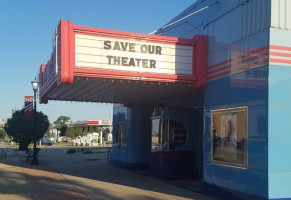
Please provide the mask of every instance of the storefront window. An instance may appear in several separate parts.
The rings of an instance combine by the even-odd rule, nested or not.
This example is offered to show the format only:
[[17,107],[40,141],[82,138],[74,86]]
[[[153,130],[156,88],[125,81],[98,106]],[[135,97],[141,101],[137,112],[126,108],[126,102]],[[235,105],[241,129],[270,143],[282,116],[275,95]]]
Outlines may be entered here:
[[211,131],[212,145],[212,162],[215,163],[228,165],[240,167],[247,168],[247,107],[239,107],[241,108],[218,110],[213,110],[212,113]]
[[155,119],[153,120],[152,121],[152,150],[158,150],[159,146],[160,142],[161,144],[160,129],[160,119]]
[[124,135],[124,124],[118,124],[114,125],[116,126],[116,147],[120,149],[124,149],[125,140],[123,139],[125,138]]

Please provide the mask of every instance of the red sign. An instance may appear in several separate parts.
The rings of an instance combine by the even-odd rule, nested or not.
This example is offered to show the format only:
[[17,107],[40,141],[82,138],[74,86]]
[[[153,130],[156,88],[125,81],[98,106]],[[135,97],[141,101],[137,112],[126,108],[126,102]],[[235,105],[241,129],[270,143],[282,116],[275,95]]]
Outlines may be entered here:
[[91,120],[87,120],[86,124],[87,122],[87,125],[99,125],[99,121],[93,120],[95,121]]
[[34,97],[32,96],[25,96],[25,111],[24,109],[25,118],[32,118],[33,116],[33,103]]

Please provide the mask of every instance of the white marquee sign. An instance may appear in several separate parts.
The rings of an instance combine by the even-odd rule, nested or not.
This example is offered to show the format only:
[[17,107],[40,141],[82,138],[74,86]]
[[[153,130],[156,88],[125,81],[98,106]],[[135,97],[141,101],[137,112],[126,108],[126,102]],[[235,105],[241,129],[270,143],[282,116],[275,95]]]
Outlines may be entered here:
[[192,54],[193,48],[189,46],[156,43],[137,40],[133,39],[129,40],[105,37],[76,34],[75,37],[75,66],[78,68],[88,68],[110,70],[120,70],[134,72],[153,73],[177,75],[181,74],[190,75],[192,74]]

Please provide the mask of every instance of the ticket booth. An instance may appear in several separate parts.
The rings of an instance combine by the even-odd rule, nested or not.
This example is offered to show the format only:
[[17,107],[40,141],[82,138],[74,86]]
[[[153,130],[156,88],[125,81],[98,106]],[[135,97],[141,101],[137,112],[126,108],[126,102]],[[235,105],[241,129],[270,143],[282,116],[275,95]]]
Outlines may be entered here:
[[175,179],[198,178],[199,174],[199,151],[200,153],[199,144],[199,129],[197,117],[191,108],[191,110],[189,110],[161,109],[163,110],[155,111],[152,119],[151,142],[150,165],[150,171],[153,176],[165,179]]

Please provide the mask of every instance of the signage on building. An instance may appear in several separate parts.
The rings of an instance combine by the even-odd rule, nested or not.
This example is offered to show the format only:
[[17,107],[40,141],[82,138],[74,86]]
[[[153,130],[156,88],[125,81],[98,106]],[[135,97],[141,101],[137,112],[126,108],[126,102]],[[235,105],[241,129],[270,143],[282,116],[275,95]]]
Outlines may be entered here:
[[100,124],[103,125],[110,125],[110,121],[106,119],[103,120],[102,119]]
[[95,68],[109,70],[119,70],[137,72],[157,73],[164,74],[183,74],[192,75],[192,60],[193,48],[190,46],[175,45],[171,44],[155,43],[147,41],[132,39],[112,38],[104,36],[103,37],[87,35],[77,34],[75,36],[75,42],[76,53],[75,64],[77,68]]
[[[152,82],[163,83],[191,85],[194,89],[203,89],[206,85],[206,72],[207,36],[195,35],[192,39],[134,33],[73,25],[72,21],[67,21],[61,20],[55,32],[53,51],[45,67],[41,66],[40,75],[40,97],[41,103],[47,103],[48,95],[56,88],[68,87],[68,84],[77,84],[77,79],[91,78],[105,81],[109,79],[113,81],[116,80],[120,81],[125,80],[129,82],[132,81]],[[48,98],[54,99],[58,99],[58,96]]]
[[99,126],[103,126],[103,125],[107,126],[112,125],[111,121],[107,119],[102,119],[104,120],[90,120],[82,121],[78,121],[74,123],[74,126],[96,126],[94,125]]
[[25,111],[24,109],[25,118],[32,118],[33,116],[33,103],[34,97],[32,96],[25,96]]

